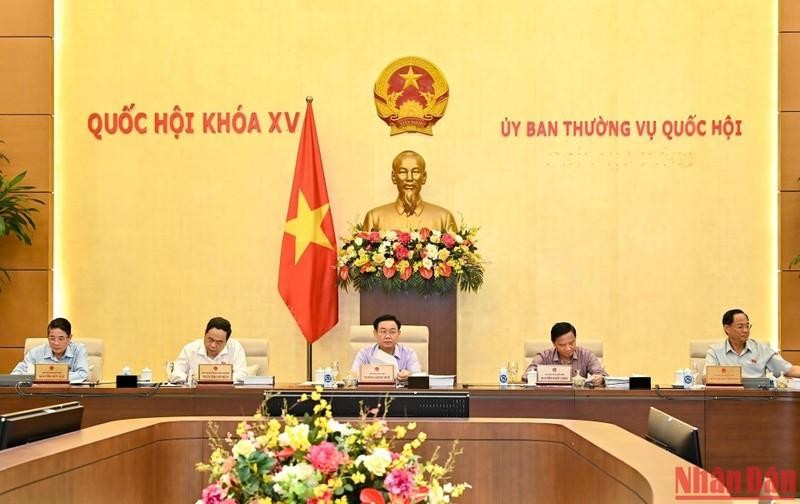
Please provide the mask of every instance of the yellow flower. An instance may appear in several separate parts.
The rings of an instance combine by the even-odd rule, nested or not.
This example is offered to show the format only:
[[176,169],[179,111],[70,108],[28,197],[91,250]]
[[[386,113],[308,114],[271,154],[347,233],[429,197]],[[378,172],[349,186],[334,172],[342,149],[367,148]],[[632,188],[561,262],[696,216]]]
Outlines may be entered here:
[[319,498],[323,496],[328,490],[328,486],[325,484],[318,484],[314,489],[314,494],[316,498]]
[[415,430],[416,428],[416,422],[411,422],[407,424],[408,431],[409,430]]
[[372,255],[372,262],[379,265],[383,263],[385,259],[384,255],[380,253],[377,252]]
[[348,504],[347,498],[343,496],[334,501],[335,503],[336,504]]
[[309,430],[309,426],[306,424],[300,424],[291,427],[287,426],[286,430],[278,436],[278,441],[281,446],[289,446],[295,450],[307,450],[310,446],[310,442],[308,438]]
[[396,426],[394,430],[396,435],[396,438],[401,439],[405,437],[406,433],[407,432],[405,427],[401,426]]
[[357,484],[364,483],[366,479],[365,475],[361,472],[357,472],[352,475],[352,481]]
[[308,400],[308,395],[306,393],[302,393],[300,397],[300,402],[304,402]]

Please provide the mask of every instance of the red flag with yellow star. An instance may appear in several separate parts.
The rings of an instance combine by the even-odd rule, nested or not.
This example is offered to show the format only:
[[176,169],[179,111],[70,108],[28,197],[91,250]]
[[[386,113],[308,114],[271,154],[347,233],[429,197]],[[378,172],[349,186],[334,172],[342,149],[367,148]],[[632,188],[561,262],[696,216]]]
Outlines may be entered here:
[[338,294],[336,276],[336,240],[311,102],[309,98],[300,139],[293,182],[282,243],[278,284],[278,289],[307,341],[311,344],[322,336],[338,322]]

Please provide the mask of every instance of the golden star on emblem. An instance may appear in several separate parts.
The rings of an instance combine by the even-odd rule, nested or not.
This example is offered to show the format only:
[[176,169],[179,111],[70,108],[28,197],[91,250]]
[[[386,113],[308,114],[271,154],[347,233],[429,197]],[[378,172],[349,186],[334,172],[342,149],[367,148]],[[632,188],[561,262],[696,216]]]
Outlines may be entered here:
[[412,86],[419,89],[419,86],[417,80],[423,76],[423,74],[417,74],[413,72],[413,67],[409,65],[408,70],[406,74],[399,74],[405,81],[403,88],[404,89],[410,86]]
[[298,191],[298,195],[297,216],[293,219],[286,222],[285,227],[285,232],[295,236],[295,265],[299,262],[300,258],[311,242],[327,248],[333,249],[332,245],[322,229],[321,225],[329,210],[329,202],[315,209],[311,209],[302,191]]

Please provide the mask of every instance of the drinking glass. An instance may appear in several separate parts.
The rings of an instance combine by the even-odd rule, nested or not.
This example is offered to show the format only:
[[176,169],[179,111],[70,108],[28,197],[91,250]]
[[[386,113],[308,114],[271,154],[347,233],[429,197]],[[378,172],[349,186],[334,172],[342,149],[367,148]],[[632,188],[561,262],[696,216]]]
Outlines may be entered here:
[[509,361],[507,364],[507,368],[509,375],[509,383],[517,383],[517,377],[519,369],[518,370],[518,365],[517,361]]
[[339,380],[340,370],[340,364],[338,360],[335,360],[331,362],[330,366],[334,382],[336,382]]

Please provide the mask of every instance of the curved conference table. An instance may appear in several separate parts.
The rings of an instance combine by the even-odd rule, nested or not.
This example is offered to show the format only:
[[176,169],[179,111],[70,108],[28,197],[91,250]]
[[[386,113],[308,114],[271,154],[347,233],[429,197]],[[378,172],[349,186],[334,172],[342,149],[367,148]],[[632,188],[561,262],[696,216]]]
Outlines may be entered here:
[[[429,455],[438,444],[446,451],[456,438],[464,452],[457,460],[453,481],[468,481],[473,487],[457,502],[470,503],[513,502],[615,502],[667,503],[676,501],[675,469],[703,471],[617,426],[598,422],[567,420],[474,418],[463,419],[418,420],[418,428],[429,435],[422,455]],[[207,425],[211,418],[219,423],[221,432],[233,431],[240,417],[164,417],[112,421],[68,434],[0,452],[0,502],[131,502],[195,502],[204,486],[205,475],[195,472],[194,463],[208,458]],[[717,502],[729,502],[728,494],[714,494]]]

